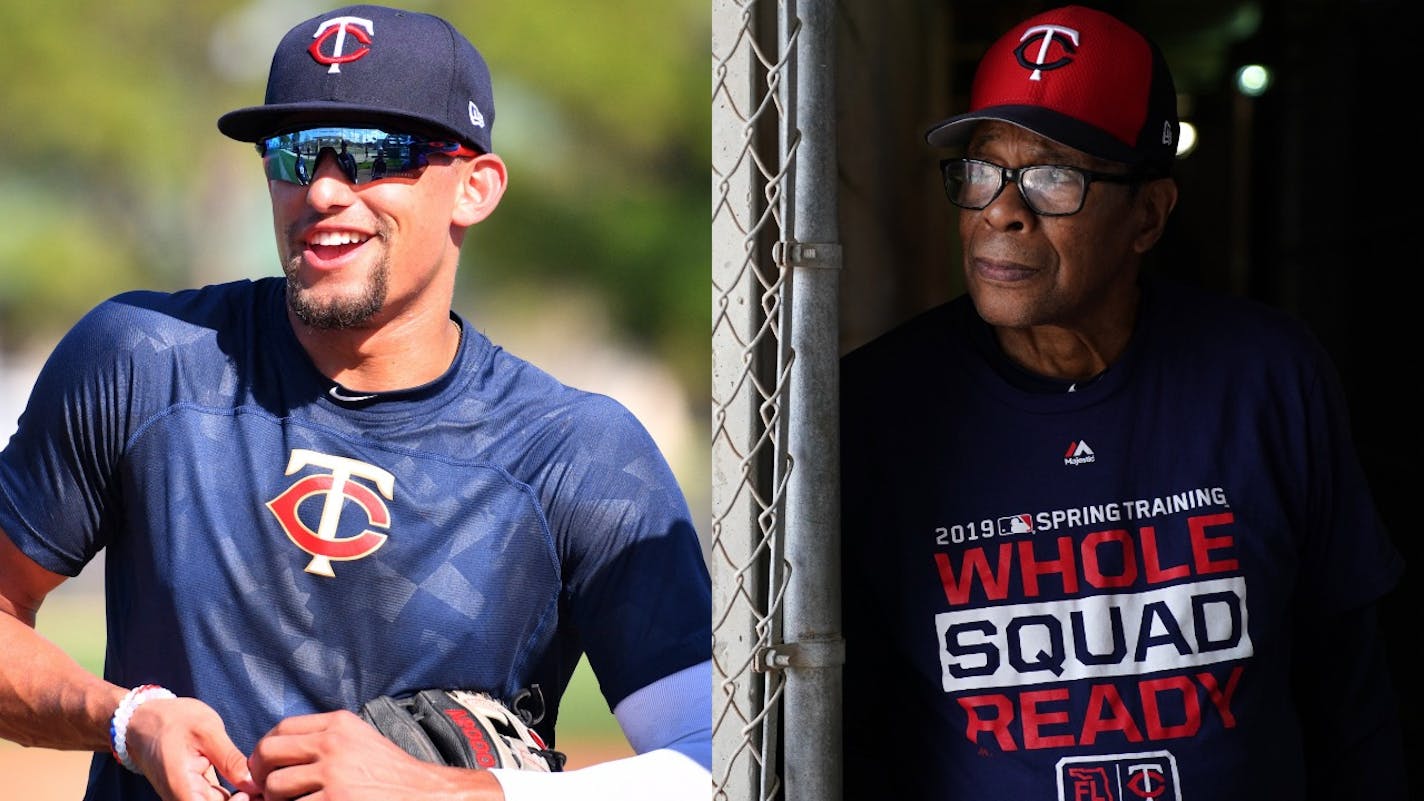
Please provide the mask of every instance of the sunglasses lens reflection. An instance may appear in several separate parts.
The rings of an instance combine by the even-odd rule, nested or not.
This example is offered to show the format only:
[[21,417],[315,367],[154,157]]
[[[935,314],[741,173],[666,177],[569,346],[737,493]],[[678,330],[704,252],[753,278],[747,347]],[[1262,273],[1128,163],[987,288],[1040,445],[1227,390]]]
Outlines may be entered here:
[[438,140],[413,134],[370,128],[317,128],[285,133],[257,142],[267,179],[303,185],[310,183],[320,166],[329,161],[333,162],[348,182],[357,185],[389,178],[415,178],[428,163],[430,154],[475,155],[475,151],[454,141]]

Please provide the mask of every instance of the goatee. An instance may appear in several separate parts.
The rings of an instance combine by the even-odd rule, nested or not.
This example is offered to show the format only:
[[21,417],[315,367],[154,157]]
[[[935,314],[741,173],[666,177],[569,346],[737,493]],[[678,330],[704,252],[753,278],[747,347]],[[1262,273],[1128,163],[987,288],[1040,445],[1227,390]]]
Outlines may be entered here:
[[310,290],[299,283],[297,276],[301,261],[300,257],[294,257],[284,268],[287,286],[287,300],[290,308],[301,322],[313,328],[328,330],[336,330],[360,327],[382,310],[386,297],[389,268],[384,259],[373,270],[362,293],[355,297],[344,297],[322,300],[315,298]]

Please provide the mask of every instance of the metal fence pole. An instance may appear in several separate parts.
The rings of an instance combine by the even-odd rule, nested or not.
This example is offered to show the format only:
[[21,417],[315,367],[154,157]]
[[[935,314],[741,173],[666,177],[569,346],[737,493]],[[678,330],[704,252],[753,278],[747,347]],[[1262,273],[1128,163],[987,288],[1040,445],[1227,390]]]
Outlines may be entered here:
[[839,632],[838,303],[840,248],[837,242],[833,19],[830,0],[713,0],[713,331],[713,516],[714,796],[720,801],[837,801],[840,796],[840,666],[844,655]]
[[845,657],[840,625],[839,522],[839,370],[838,291],[841,263],[836,196],[838,182],[835,130],[835,4],[827,0],[795,0],[787,28],[796,27],[792,74],[793,101],[788,104],[789,128],[797,133],[788,192],[792,236],[780,251],[791,277],[789,334],[792,354],[787,412],[788,450],[793,469],[788,474],[784,554],[790,568],[782,629],[786,676],[783,717],[787,731],[797,733],[785,739],[783,767],[787,798],[793,801],[838,801],[841,797],[841,666]]

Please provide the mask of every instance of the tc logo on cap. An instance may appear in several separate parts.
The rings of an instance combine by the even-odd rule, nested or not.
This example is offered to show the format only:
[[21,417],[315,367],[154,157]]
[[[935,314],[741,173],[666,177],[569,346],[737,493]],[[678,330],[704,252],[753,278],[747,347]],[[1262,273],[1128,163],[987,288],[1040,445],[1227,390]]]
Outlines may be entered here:
[[[1020,38],[1020,45],[1013,51],[1019,63],[1023,68],[1032,70],[1028,80],[1040,81],[1042,71],[1058,69],[1072,62],[1070,56],[1076,52],[1079,41],[1079,32],[1073,29],[1057,25],[1046,24],[1029,27]],[[1064,38],[1059,40],[1062,48],[1068,55],[1050,62],[1046,61],[1056,34],[1061,34]],[[1037,52],[1032,60],[1026,58],[1025,53],[1036,39],[1041,41]]]
[[[329,73],[340,73],[340,64],[356,61],[370,52],[370,45],[374,34],[373,22],[367,19],[351,16],[342,16],[323,21],[313,35],[315,41],[308,47],[308,51],[317,63],[330,65]],[[345,52],[347,32],[360,43],[349,53]],[[335,37],[331,55],[326,55],[323,51],[326,42]]]

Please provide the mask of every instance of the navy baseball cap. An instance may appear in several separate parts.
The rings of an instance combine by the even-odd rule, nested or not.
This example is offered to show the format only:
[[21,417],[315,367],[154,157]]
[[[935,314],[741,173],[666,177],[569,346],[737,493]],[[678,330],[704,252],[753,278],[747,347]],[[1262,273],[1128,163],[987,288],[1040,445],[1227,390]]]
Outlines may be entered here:
[[1136,166],[1169,167],[1175,157],[1179,131],[1174,83],[1160,50],[1148,37],[1106,12],[1079,6],[1066,6],[1041,13],[1016,25],[993,44],[981,59],[972,85],[969,112],[947,118],[931,127],[925,135],[930,145],[951,147],[964,145],[979,121],[998,120],[1014,124],[1064,145],[1104,159]]
[[493,96],[488,66],[476,48],[448,22],[436,16],[375,5],[353,5],[339,8],[297,24],[280,40],[272,60],[263,105],[237,109],[221,116],[217,124],[220,132],[238,141],[254,142],[276,134],[314,126],[353,125],[384,127],[437,136],[453,136],[483,152],[492,152]]

